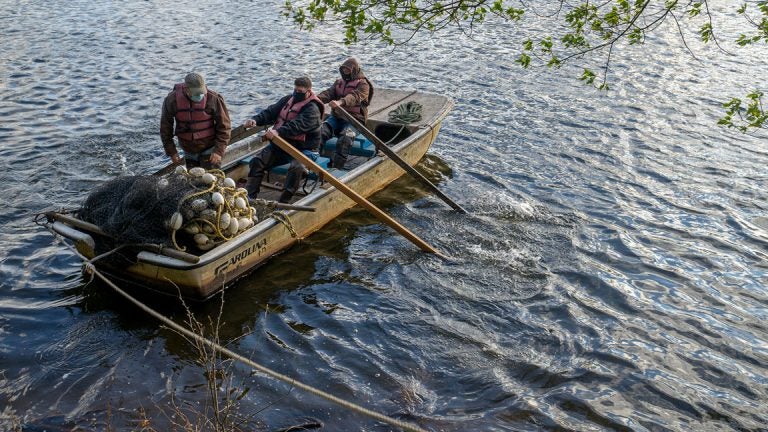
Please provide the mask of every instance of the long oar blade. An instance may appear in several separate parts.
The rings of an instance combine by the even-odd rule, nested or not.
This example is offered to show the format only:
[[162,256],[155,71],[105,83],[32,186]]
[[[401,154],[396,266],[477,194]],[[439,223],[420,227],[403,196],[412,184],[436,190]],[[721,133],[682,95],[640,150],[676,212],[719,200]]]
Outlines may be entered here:
[[410,175],[421,183],[445,202],[454,209],[462,213],[468,212],[447,196],[425,177],[414,168],[406,162],[396,153],[385,144],[371,131],[340,106],[337,111],[361,133],[374,143],[377,149],[394,161]]
[[400,224],[369,201],[333,176],[297,149],[291,145],[282,138],[278,136],[271,137],[271,142],[278,146],[291,156],[300,162],[307,168],[319,174],[323,175],[323,178],[354,201],[365,208],[382,222],[388,225],[416,245],[422,250],[426,252],[442,255],[436,250],[405,227]]

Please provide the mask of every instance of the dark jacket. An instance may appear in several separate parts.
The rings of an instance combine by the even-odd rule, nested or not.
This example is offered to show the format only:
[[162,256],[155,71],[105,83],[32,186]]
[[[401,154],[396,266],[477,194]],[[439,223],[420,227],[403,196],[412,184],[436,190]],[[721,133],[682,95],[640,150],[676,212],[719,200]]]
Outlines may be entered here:
[[[365,124],[368,114],[368,106],[373,95],[373,88],[369,80],[363,73],[357,60],[353,58],[348,58],[342,65],[351,69],[351,76],[349,81],[360,80],[354,91],[342,97],[342,95],[337,93],[336,86],[345,81],[340,77],[331,87],[316,95],[326,104],[332,100],[339,100],[341,105],[350,107],[360,105],[362,113],[351,113],[355,118]],[[334,116],[344,118],[336,113],[336,109],[334,109]]]
[[[216,133],[212,136],[193,141],[187,141],[179,139],[179,144],[185,152],[198,153],[215,146],[214,152],[223,158],[231,136],[231,123],[227,107],[222,96],[213,90],[208,89],[205,110],[209,115],[213,116]],[[173,139],[174,133],[174,124],[177,108],[175,91],[171,91],[165,98],[162,109],[160,127],[160,135],[166,155],[171,156],[178,153]]]
[[[284,123],[276,132],[295,147],[304,150],[306,149],[313,150],[318,148],[321,142],[322,108],[317,102],[312,102],[306,104],[294,119]],[[285,96],[256,115],[252,117],[258,126],[273,124],[278,117],[282,108],[288,101],[292,95]],[[304,142],[289,139],[285,137],[302,135],[307,135]]]

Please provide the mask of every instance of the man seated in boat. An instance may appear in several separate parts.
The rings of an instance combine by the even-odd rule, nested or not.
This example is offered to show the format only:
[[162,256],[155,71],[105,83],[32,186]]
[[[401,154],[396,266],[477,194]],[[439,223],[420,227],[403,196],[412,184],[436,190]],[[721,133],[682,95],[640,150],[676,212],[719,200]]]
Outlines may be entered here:
[[[369,79],[363,73],[357,59],[351,57],[342,63],[339,69],[341,77],[329,88],[318,94],[318,98],[325,103],[329,103],[335,114],[337,109],[344,109],[365,126],[368,110],[373,94],[373,86]],[[343,169],[349,154],[356,132],[343,116],[331,114],[324,122],[322,126],[322,142],[324,143],[333,136],[338,137],[332,162],[334,168]]]
[[187,74],[183,83],[178,83],[165,99],[162,108],[160,133],[165,152],[171,159],[174,164],[181,162],[181,157],[178,153],[173,138],[174,134],[178,139],[179,144],[184,151],[184,159],[188,168],[200,166],[206,169],[219,168],[230,139],[231,123],[227,107],[222,96],[213,90],[208,89],[201,74],[193,72]]
[[[308,77],[295,78],[293,93],[285,96],[243,123],[244,128],[273,124],[272,128],[265,133],[264,138],[269,139],[279,136],[295,147],[314,159],[321,140],[321,126],[324,104],[312,91],[312,83]],[[246,186],[249,198],[255,199],[258,195],[265,172],[273,167],[290,163],[282,193],[279,198],[279,202],[287,204],[298,189],[305,170],[303,166],[275,144],[270,143],[259,154],[251,160]]]

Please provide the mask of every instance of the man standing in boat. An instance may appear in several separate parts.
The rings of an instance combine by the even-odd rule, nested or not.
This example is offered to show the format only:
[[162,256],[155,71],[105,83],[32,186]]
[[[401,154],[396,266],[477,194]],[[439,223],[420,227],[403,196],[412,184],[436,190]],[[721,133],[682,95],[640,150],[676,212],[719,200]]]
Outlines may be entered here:
[[[256,115],[244,122],[243,126],[247,128],[264,125],[274,124],[265,134],[263,138],[268,139],[279,136],[314,160],[318,156],[316,152],[321,141],[321,126],[324,104],[312,91],[312,83],[308,77],[295,78],[293,93],[285,96]],[[298,189],[305,170],[301,164],[277,146],[271,143],[251,160],[246,186],[249,198],[255,199],[258,195],[265,172],[273,167],[290,163],[282,193],[279,198],[279,202],[287,204]]]
[[[367,119],[368,109],[373,96],[373,85],[363,73],[357,59],[350,57],[342,63],[339,69],[341,77],[329,88],[318,94],[318,98],[325,103],[329,103],[334,113],[339,109],[344,109],[364,125]],[[340,115],[331,114],[324,122],[322,126],[322,143],[334,136],[338,137],[332,162],[334,168],[343,169],[356,133],[349,123]]]
[[168,94],[163,103],[160,128],[160,133],[165,152],[175,164],[182,162],[172,136],[177,136],[179,144],[184,151],[184,159],[188,168],[200,166],[206,169],[220,168],[231,133],[231,121],[223,97],[215,91],[208,89],[201,74],[193,72],[186,75],[184,82],[176,84],[173,91]]

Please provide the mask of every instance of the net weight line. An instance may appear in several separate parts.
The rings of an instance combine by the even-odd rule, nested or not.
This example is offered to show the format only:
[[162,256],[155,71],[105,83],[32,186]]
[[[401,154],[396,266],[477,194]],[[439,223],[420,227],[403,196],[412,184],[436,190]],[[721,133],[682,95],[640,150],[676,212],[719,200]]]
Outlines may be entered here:
[[412,424],[382,414],[338,397],[324,391],[298,381],[288,376],[275,371],[249,359],[204,337],[197,334],[171,320],[138,300],[119,287],[97,269],[93,263],[81,254],[70,244],[62,240],[49,224],[43,225],[49,230],[56,240],[63,244],[82,260],[87,272],[97,277],[130,302],[168,327],[180,333],[209,347],[219,353],[265,374],[277,380],[298,388],[327,400],[342,407],[409,432],[427,432],[426,430]]

